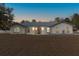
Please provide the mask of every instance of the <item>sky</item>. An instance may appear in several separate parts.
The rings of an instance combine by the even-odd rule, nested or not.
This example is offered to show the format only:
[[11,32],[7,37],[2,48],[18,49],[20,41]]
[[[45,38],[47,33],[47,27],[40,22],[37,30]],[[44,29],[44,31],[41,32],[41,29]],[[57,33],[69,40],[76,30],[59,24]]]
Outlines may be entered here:
[[14,16],[15,15],[14,19],[16,20],[13,20],[19,22],[23,20],[27,20],[31,21],[32,19],[36,19],[38,21],[52,21],[55,19],[53,18],[59,17],[63,18],[72,16],[74,13],[79,13],[79,3],[6,3],[6,6],[14,9],[13,12]]

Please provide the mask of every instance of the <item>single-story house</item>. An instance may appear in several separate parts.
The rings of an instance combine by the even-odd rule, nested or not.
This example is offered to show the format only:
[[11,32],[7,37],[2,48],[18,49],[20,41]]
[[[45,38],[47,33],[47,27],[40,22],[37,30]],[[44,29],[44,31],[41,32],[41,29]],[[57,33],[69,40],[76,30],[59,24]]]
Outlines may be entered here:
[[43,35],[52,34],[72,34],[73,32],[73,26],[71,24],[64,22],[59,23],[53,22],[26,22],[22,23],[17,23],[12,26],[10,30],[10,33],[21,34],[32,34],[36,35],[39,34]]

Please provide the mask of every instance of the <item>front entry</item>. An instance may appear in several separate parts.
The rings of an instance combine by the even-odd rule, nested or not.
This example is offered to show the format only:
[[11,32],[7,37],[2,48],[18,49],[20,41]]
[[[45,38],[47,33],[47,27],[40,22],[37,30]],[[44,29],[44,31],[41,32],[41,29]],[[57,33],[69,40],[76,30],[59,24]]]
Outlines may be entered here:
[[41,27],[38,27],[37,30],[37,34],[41,34]]

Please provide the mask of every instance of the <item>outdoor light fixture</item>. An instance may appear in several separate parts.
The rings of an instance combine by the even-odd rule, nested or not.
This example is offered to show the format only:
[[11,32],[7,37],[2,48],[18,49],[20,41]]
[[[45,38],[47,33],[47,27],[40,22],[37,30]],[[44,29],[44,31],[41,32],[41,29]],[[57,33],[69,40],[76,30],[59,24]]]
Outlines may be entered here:
[[35,30],[37,30],[37,27],[32,27],[33,32]]
[[42,30],[44,30],[44,27],[41,27]]
[[32,27],[33,32],[35,29],[35,27]]

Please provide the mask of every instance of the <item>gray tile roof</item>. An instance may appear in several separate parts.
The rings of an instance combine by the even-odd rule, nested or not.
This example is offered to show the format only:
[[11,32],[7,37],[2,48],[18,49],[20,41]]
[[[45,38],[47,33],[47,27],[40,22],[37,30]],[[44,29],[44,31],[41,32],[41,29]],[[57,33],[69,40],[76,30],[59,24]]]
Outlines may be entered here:
[[24,22],[26,23],[21,23],[21,25],[26,26],[46,26],[46,27],[55,25],[57,23],[53,22]]
[[[61,23],[58,23],[54,21],[55,22],[27,22],[19,23],[15,23],[15,25],[19,25],[27,27],[32,26],[37,26],[35,27],[39,26],[50,27],[52,27],[56,25]],[[60,22],[63,23],[67,23],[65,22]],[[69,24],[68,22],[67,24]]]

